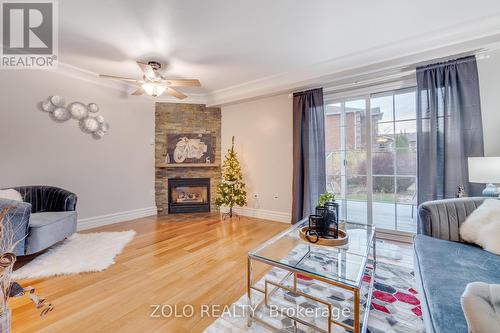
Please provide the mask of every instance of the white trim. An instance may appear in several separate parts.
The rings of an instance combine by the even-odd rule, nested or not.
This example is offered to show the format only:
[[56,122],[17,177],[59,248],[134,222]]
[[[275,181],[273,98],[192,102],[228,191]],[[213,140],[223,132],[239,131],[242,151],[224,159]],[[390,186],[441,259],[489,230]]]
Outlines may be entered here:
[[77,227],[77,231],[85,230],[102,226],[118,223],[149,216],[153,216],[157,215],[157,207],[155,206],[126,211],[109,214],[88,218],[78,220]]
[[[233,210],[238,214],[244,216],[251,217],[268,220],[291,224],[291,215],[290,213],[274,211],[268,210],[245,207],[234,207]],[[221,207],[220,212],[223,213],[228,212],[228,208]]]
[[414,71],[416,64],[420,65],[451,56],[461,56],[494,51],[499,48],[500,36],[500,16],[496,15],[479,21],[471,22],[439,32],[434,32],[414,38],[355,53],[306,67],[299,70],[274,75],[226,88],[210,92],[207,96],[207,106],[222,106],[263,97],[289,93],[300,90],[321,86],[325,88],[333,86],[348,84],[361,80],[390,76],[395,78],[409,75]]

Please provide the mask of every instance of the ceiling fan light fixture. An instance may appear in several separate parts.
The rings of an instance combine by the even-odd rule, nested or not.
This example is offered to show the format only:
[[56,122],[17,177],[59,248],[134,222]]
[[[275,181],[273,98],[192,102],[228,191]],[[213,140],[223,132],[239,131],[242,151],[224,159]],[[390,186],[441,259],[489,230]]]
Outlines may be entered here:
[[143,88],[147,95],[155,97],[157,97],[161,95],[165,92],[166,88],[164,85],[155,83],[147,82],[142,84],[142,88]]

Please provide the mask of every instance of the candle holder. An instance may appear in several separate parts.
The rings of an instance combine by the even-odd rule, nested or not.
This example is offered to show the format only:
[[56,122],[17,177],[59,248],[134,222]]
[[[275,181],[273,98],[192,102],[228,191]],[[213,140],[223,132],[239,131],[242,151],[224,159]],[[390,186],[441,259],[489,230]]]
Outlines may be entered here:
[[326,215],[327,223],[327,230],[329,231],[333,230],[333,238],[337,239],[339,236],[339,228],[338,213],[339,207],[338,203],[334,202],[326,202],[324,207],[326,212],[325,217]]

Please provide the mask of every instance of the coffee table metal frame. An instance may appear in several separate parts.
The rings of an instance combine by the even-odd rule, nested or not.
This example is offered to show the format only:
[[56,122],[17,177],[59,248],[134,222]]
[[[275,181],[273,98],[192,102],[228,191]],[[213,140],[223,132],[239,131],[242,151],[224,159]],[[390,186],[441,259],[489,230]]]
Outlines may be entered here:
[[[278,239],[290,233],[295,229],[297,230],[306,222],[302,221],[265,242],[255,249],[248,253],[247,280],[247,292],[248,302],[251,308],[256,309],[261,306],[265,306],[269,308],[269,297],[279,289],[283,289],[324,305],[328,308],[329,313],[328,320],[328,327],[326,330],[297,317],[288,315],[285,313],[282,314],[292,320],[296,331],[298,322],[299,323],[323,333],[331,333],[332,324],[340,326],[349,331],[356,333],[362,333],[366,332],[369,313],[371,304],[376,266],[376,245],[375,228],[371,226],[373,233],[366,245],[367,251],[362,262],[358,279],[359,282],[357,286],[352,286],[337,280],[314,274],[297,268],[293,268],[288,265],[256,255],[261,250]],[[353,304],[354,312],[353,319],[354,325],[350,325],[336,321],[332,317],[332,304],[326,300],[311,296],[297,289],[297,274],[311,278],[348,291],[353,293]],[[253,260],[287,271],[286,275],[279,283],[267,280],[264,282],[264,289],[259,288],[253,284],[252,265]],[[365,310],[362,322],[360,319],[360,292],[363,281],[362,276],[365,272],[371,251],[373,258],[373,267],[370,281],[368,287]],[[272,331],[280,330],[269,323],[253,315],[253,311],[249,311],[248,316],[248,326],[252,325],[253,321],[259,322]],[[253,308],[252,299],[252,290],[262,293],[265,298]],[[283,282],[290,278],[293,275],[293,287],[284,286]],[[309,255],[312,246],[318,245],[309,245],[309,249],[305,255],[299,260],[296,266]],[[366,228],[366,224],[358,226]],[[357,224],[350,223],[350,227]]]

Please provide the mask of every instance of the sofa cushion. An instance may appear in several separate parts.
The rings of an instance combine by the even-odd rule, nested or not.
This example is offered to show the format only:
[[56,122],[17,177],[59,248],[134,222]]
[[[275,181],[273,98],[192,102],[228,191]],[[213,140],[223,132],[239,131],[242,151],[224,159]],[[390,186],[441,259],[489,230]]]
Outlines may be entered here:
[[76,231],[77,215],[75,211],[64,211],[62,212],[50,212],[32,213],[30,218],[28,236],[26,240],[26,254],[32,254],[45,249],[54,244],[63,240],[68,237]]
[[414,239],[414,248],[417,274],[417,278],[421,284],[424,301],[432,327],[434,333],[454,332],[453,333],[468,332],[467,325],[461,306],[460,299],[468,283],[476,281],[488,283],[500,283],[500,256],[483,250],[477,246],[438,239],[423,235],[416,235]]

